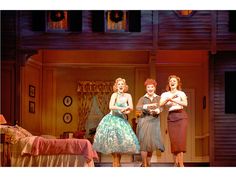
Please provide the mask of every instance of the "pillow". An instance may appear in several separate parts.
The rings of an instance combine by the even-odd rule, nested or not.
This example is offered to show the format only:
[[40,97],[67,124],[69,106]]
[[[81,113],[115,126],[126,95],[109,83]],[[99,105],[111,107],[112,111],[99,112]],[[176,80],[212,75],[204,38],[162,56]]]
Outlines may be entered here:
[[4,126],[6,127],[1,127],[1,132],[5,134],[6,138],[6,140],[8,143],[15,144],[22,138],[23,138],[27,137],[14,126]]
[[30,132],[25,129],[21,127],[16,124],[15,127],[27,137],[33,136]]
[[56,139],[56,136],[50,135],[39,135],[42,137],[46,139]]

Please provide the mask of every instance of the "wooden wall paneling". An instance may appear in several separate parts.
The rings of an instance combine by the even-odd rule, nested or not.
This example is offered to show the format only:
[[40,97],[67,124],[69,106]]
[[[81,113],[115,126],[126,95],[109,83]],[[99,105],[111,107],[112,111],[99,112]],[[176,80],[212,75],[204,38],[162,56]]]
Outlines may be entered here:
[[[142,21],[142,25],[141,32],[119,33],[90,32],[92,27],[92,17],[88,16],[86,20],[82,20],[85,25],[82,33],[78,34],[79,33],[72,33],[68,32],[62,33],[56,33],[34,32],[32,30],[32,24],[31,26],[32,20],[31,13],[23,11],[21,14],[21,25],[20,29],[21,35],[21,48],[30,48],[37,49],[41,48],[56,49],[99,49],[119,49],[119,50],[123,49],[127,50],[132,49],[148,49],[152,48],[152,18],[148,18],[152,16],[152,11],[141,11],[141,17]],[[88,15],[92,15],[92,13],[86,12],[81,12]]]
[[213,56],[213,61],[212,68],[214,76],[210,78],[213,85],[211,86],[212,94],[212,98],[211,102],[212,102],[211,114],[210,119],[211,117],[211,128],[212,128],[210,136],[211,138],[211,142],[210,146],[211,150],[211,165],[216,166],[235,166],[236,152],[235,148],[236,144],[235,145],[236,139],[235,133],[236,121],[236,114],[225,114],[225,96],[224,75],[225,71],[236,71],[235,52],[222,52]]
[[83,12],[82,10],[82,32],[85,33],[92,33],[92,27],[91,29],[92,19],[92,11],[88,11],[84,10]]
[[[20,94],[21,100],[21,125],[29,131],[34,135],[40,135],[41,133],[42,110],[42,92],[41,94],[42,88],[42,64],[34,61],[31,57],[25,66],[21,68],[21,96]],[[29,94],[29,87],[30,85],[34,87],[35,89],[35,97],[31,97]],[[35,105],[35,112],[33,113],[29,112],[29,102],[33,102]]]
[[135,83],[134,89],[135,87],[135,92],[133,98],[134,106],[134,110],[136,110],[136,107],[135,109],[137,102],[138,104],[138,99],[146,93],[144,83],[147,78],[149,78],[148,71],[148,65],[145,67],[136,67],[135,70],[135,79],[134,83]]
[[183,49],[192,50],[190,49],[199,50],[208,50],[210,49],[211,29],[211,15],[210,11],[196,11],[193,16],[189,17],[182,17],[182,18],[177,16],[174,11],[170,11],[168,10],[166,11],[159,11],[159,31],[158,35],[159,43],[159,49]]
[[[56,49],[95,49],[99,50],[106,49],[117,49],[128,50],[132,49],[139,50],[150,50],[153,46],[153,35],[152,31],[155,27],[152,20],[155,18],[155,13],[158,13],[158,44],[161,49],[193,49],[210,50],[214,51],[212,48],[214,44],[212,36],[214,33],[212,27],[217,25],[217,46],[216,50],[235,50],[236,36],[235,32],[229,32],[229,19],[228,15],[229,11],[206,11],[202,10],[196,11],[192,17],[182,18],[177,16],[174,11],[167,10],[163,11],[155,11],[141,10],[141,32],[119,33],[96,33],[92,32],[92,11],[82,11],[83,20],[82,21],[83,28],[82,33],[69,32],[61,33],[47,33],[43,31],[33,31],[33,22],[32,11],[25,11],[16,11],[8,12],[8,19],[3,15],[2,19],[5,21],[3,30],[14,24],[15,15],[19,17],[19,31],[20,39],[19,43],[21,48],[26,48],[37,49],[41,48]],[[217,19],[216,25],[212,17],[212,13],[216,13]],[[16,51],[12,45],[12,52]],[[5,34],[11,31],[5,30]],[[11,35],[15,35],[15,33],[11,33]],[[7,52],[8,56],[11,52]],[[9,41],[10,38],[5,38]]]
[[159,11],[153,11],[153,21],[152,19],[153,23],[153,49],[155,52],[158,48],[158,40],[159,26]]
[[48,68],[43,67],[42,74],[42,132],[43,134],[56,135],[56,110],[57,112],[56,105],[56,81],[54,72],[55,72],[53,68],[47,67]]
[[217,11],[217,50],[222,51],[231,51],[236,50],[236,32],[230,32],[229,29],[229,11],[225,10],[220,10],[222,11]]
[[214,54],[216,53],[216,39],[217,35],[216,37],[217,29],[217,13],[216,11],[212,11],[211,14],[211,19],[212,17],[211,24],[212,24],[211,29],[211,53]]

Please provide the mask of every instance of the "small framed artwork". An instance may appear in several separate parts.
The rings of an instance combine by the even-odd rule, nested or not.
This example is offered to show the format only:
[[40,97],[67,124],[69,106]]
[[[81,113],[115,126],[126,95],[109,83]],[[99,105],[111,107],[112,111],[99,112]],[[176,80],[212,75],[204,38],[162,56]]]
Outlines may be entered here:
[[48,11],[47,14],[47,32],[64,32],[68,30],[68,24],[67,15],[67,11],[57,10],[53,10],[55,11]]
[[72,102],[72,98],[69,96],[65,96],[63,99],[63,104],[68,107],[71,106]]
[[70,113],[65,113],[63,116],[63,121],[67,124],[69,124],[72,120],[72,114]]
[[34,98],[35,97],[35,93],[36,89],[35,91],[35,86],[31,85],[29,85],[29,96]]
[[35,102],[31,101],[29,101],[29,112],[31,113],[35,113]]

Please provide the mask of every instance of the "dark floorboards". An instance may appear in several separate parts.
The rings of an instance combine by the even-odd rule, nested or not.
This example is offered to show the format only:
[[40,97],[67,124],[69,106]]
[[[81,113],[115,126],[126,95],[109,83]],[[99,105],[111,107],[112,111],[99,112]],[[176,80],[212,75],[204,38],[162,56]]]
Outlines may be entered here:
[[[209,163],[205,163],[201,162],[197,163],[196,162],[192,163],[184,163],[185,167],[209,167]],[[121,167],[139,167],[141,166],[141,162],[122,162],[121,165]],[[151,167],[172,167],[175,165],[172,163],[153,163],[152,162]],[[95,167],[112,167],[112,163],[110,162],[95,162]]]

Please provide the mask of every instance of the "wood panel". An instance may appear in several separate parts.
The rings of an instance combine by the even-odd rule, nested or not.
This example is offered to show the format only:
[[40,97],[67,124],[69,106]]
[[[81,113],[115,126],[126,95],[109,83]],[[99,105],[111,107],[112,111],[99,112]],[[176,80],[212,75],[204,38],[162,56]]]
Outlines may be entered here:
[[211,120],[211,148],[212,152],[211,159],[211,164],[214,166],[236,166],[235,158],[236,160],[236,148],[235,150],[236,142],[236,114],[225,114],[225,86],[224,75],[225,71],[236,71],[236,52],[233,53],[220,53],[214,56],[213,61],[212,68],[214,72],[211,78],[211,82],[213,83],[212,103]]
[[21,43],[22,48],[29,48],[38,49],[42,48],[55,49],[113,49],[152,49],[152,11],[142,11],[141,14],[142,27],[141,32],[113,33],[97,32],[92,32],[92,21],[91,12],[87,11],[82,11],[83,19],[83,26],[82,33],[74,32],[56,33],[34,32],[32,30],[32,11],[21,11],[19,19],[20,23],[20,27]]
[[[5,47],[10,50],[6,54],[15,53],[15,45],[12,45],[19,34],[19,43],[22,48],[40,49],[44,48],[51,49],[85,49],[110,50],[114,49],[125,50],[151,50],[155,48],[164,49],[187,49],[215,51],[220,50],[236,50],[236,32],[229,32],[229,11],[213,11],[201,10],[197,11],[190,17],[183,18],[178,16],[173,10],[155,11],[151,11],[145,10],[141,11],[141,32],[116,33],[92,32],[92,12],[84,10],[82,13],[82,32],[63,32],[56,33],[40,31],[33,31],[32,11],[4,11],[2,18],[3,30],[4,34],[2,40],[11,42],[3,42]],[[20,33],[14,31],[18,29]],[[213,16],[211,15],[215,12]]]
[[[25,128],[33,134],[36,135],[40,135],[41,133],[41,123],[42,111],[41,107],[42,101],[42,92],[41,94],[42,88],[42,65],[37,62],[35,62],[31,59],[29,59],[27,65],[21,68],[21,92],[20,96],[21,102],[21,117],[21,126]],[[29,95],[29,85],[34,86],[35,90],[35,96],[33,97]],[[35,105],[35,112],[33,113],[29,111],[29,102],[33,102]]]
[[236,44],[236,32],[229,32],[229,11],[219,11],[217,14],[217,49],[221,51],[226,51],[235,50]]
[[104,50],[113,50],[117,49],[122,50],[151,50],[155,48],[162,49],[169,49],[206,50],[214,52],[218,50],[236,50],[236,32],[229,32],[229,11],[213,11],[201,10],[197,11],[190,17],[179,17],[173,10],[155,11],[151,11],[145,10],[141,11],[141,32],[112,33],[100,32],[92,32],[92,11],[83,10],[82,13],[82,32],[64,32],[50,33],[35,31],[32,30],[32,11],[18,11],[18,15],[20,42],[21,48],[27,48],[40,49],[44,48],[51,49],[81,49],[85,50],[89,49]]
[[159,14],[159,23],[158,44],[158,48],[161,49],[193,49],[197,50],[202,49],[209,50],[210,48],[211,30],[211,15],[210,11],[198,11],[195,13],[190,17],[180,17],[174,12],[176,11],[160,11]]

